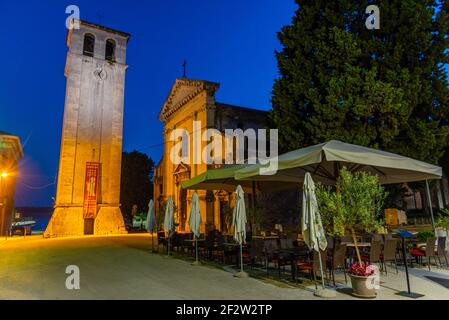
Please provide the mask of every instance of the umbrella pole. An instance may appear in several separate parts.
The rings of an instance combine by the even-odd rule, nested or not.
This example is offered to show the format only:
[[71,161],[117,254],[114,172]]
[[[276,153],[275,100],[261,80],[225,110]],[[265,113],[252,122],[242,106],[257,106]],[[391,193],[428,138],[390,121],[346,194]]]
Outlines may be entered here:
[[202,264],[199,261],[198,244],[197,238],[194,233],[193,238],[194,236],[195,248],[195,261],[191,264],[194,266],[198,266]]
[[195,243],[196,257],[196,262],[198,265],[198,244],[196,236],[195,237]]
[[324,291],[325,288],[325,283],[324,279],[323,266],[321,254],[320,247],[319,249],[319,253],[318,251],[319,259],[320,267],[320,271],[322,282],[322,287]]
[[243,272],[243,251],[242,253],[243,247],[242,243],[240,243],[240,262],[241,272]]
[[426,180],[426,188],[428,203],[431,216],[432,227],[435,234],[435,224],[433,211],[432,202],[429,185],[428,180]]
[[154,254],[154,234],[153,229],[151,233],[152,245],[152,251]]
[[326,298],[335,298],[336,296],[336,292],[333,290],[327,289],[325,288],[325,284],[323,268],[323,264],[321,255],[321,251],[319,247],[318,248],[319,251],[318,251],[320,267],[321,278],[322,280],[322,288],[315,291],[314,295],[319,297]]
[[168,240],[168,249],[167,247],[168,251],[167,256],[170,256],[170,238],[171,238],[169,235]]
[[243,232],[242,234],[242,238],[240,244],[240,271],[233,275],[236,277],[241,278],[247,278],[248,276],[248,274],[247,273],[243,271]]

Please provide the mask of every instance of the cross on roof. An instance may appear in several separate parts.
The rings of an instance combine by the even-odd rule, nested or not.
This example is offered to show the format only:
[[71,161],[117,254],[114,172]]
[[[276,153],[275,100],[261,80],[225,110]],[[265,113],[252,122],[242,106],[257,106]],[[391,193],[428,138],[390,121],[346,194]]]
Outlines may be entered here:
[[186,72],[187,62],[188,61],[184,60],[183,65],[183,78],[187,78]]

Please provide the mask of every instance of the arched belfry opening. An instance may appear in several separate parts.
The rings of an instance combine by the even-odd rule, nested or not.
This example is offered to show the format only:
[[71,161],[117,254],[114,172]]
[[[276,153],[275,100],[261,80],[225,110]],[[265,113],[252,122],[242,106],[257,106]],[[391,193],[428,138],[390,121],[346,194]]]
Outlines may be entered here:
[[95,36],[89,33],[88,33],[84,35],[83,51],[83,55],[87,56],[92,57],[94,56],[95,42]]
[[110,39],[109,38],[106,42],[106,46],[105,59],[109,61],[115,61],[115,52],[116,44],[114,40]]

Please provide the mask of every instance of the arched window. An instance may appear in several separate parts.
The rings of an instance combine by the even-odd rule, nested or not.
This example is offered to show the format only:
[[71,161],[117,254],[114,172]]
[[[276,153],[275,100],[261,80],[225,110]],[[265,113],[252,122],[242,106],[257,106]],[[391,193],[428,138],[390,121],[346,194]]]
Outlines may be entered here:
[[90,34],[85,34],[84,39],[83,51],[83,55],[91,57],[95,56],[94,55],[95,39],[94,35]]
[[115,49],[116,45],[114,40],[110,39],[109,38],[106,42],[106,48],[105,59],[109,61],[115,61]]

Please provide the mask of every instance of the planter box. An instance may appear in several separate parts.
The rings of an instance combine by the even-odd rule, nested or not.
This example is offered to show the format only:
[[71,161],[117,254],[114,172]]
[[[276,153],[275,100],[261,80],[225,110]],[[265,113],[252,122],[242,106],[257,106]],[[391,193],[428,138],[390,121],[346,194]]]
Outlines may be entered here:
[[354,275],[350,274],[351,281],[353,292],[352,294],[357,297],[362,298],[374,298],[377,296],[376,289],[376,281],[377,275],[373,275],[366,277]]

